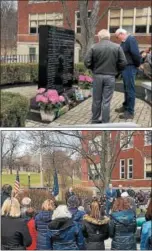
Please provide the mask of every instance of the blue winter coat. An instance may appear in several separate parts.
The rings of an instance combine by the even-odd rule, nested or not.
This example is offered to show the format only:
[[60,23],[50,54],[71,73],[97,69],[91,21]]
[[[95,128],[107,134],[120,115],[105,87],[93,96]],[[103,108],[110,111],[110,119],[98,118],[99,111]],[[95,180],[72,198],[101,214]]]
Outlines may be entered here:
[[81,224],[83,220],[83,217],[86,213],[83,211],[77,210],[79,209],[73,210],[69,209],[69,211],[70,211],[72,215],[72,219],[78,223]]
[[128,210],[121,211],[119,212],[115,212],[111,214],[111,219],[109,225],[109,234],[112,239],[111,249],[114,250],[136,250],[136,240],[135,236],[136,228],[136,219],[134,211],[130,209]]
[[56,250],[81,250],[85,249],[84,246],[84,240],[81,228],[79,226],[71,217],[71,219],[67,218],[62,218],[54,220],[49,224],[48,229],[48,236],[52,247],[51,248],[51,249]]
[[142,227],[141,236],[140,249],[143,250],[150,250],[149,247],[149,238],[152,234],[152,220],[151,220],[149,221],[148,221],[144,223],[143,223]]
[[48,240],[47,235],[48,224],[51,222],[52,218],[52,213],[54,212],[50,211],[42,211],[38,213],[35,218],[35,222],[36,228],[38,232],[37,243],[37,250],[46,250],[50,249],[50,244]]
[[117,194],[115,189],[112,189],[112,194],[111,191],[108,187],[108,189],[106,189],[106,200],[110,200],[112,197],[113,199],[117,197]]

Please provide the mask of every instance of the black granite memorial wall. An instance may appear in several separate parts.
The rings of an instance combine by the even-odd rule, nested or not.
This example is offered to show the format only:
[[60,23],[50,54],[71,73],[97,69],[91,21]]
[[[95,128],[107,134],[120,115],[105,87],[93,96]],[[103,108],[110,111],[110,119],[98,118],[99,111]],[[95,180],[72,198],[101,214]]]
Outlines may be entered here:
[[40,26],[39,29],[39,81],[38,88],[56,89],[60,94],[66,90],[72,87],[73,82],[74,66],[74,51],[75,35],[73,30],[70,30],[59,27],[53,26]]

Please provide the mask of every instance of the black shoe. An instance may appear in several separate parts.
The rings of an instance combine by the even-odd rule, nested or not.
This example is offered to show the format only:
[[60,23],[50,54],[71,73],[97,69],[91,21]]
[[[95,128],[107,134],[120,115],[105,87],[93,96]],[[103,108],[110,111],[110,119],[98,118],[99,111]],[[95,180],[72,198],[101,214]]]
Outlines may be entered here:
[[124,107],[119,107],[121,108],[117,108],[116,107],[115,112],[122,113],[126,111]]
[[92,121],[91,124],[99,124],[103,122],[100,120],[96,121]]
[[134,115],[129,113],[130,112],[125,112],[125,113],[120,115],[119,118],[121,119],[125,119],[125,120],[129,119],[133,119],[134,117]]

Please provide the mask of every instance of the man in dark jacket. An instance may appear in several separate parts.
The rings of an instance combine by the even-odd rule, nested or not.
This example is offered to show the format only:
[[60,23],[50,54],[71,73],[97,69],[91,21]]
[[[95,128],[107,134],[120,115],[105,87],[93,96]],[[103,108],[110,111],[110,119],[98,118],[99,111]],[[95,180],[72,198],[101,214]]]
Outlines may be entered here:
[[122,119],[133,119],[134,117],[135,97],[135,79],[137,71],[137,67],[139,67],[141,63],[141,57],[138,46],[137,42],[134,36],[130,35],[128,35],[126,30],[122,29],[118,29],[115,34],[118,40],[121,41],[121,46],[125,54],[127,61],[127,65],[123,71],[122,74],[124,85],[124,101],[123,106],[115,110],[115,111],[121,113],[125,112],[119,116]]
[[92,123],[101,123],[100,118],[102,111],[102,123],[108,123],[110,119],[110,102],[112,98],[114,92],[115,84],[115,76],[124,69],[127,63],[125,56],[121,47],[118,45],[110,41],[110,34],[108,30],[101,30],[98,34],[99,40],[100,42],[92,46],[85,58],[84,63],[87,68],[92,70],[93,74],[93,90],[92,119]]
[[67,191],[65,195],[66,205],[68,200],[71,196],[75,195],[74,191],[73,193],[73,188],[71,186],[68,191]]
[[122,188],[122,185],[119,185],[119,189],[116,190],[117,196],[117,198],[122,196],[120,195],[124,192],[126,191]]

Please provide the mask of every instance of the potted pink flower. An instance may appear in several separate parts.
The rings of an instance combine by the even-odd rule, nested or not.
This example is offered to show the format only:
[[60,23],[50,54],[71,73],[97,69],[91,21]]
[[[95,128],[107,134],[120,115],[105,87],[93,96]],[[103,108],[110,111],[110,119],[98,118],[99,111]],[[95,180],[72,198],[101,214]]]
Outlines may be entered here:
[[79,78],[79,85],[80,87],[83,91],[83,96],[86,98],[92,95],[90,94],[93,92],[91,92],[93,80],[93,78],[87,75],[80,75]]
[[40,112],[42,120],[45,121],[52,121],[57,117],[60,110],[64,105],[65,100],[63,96],[59,96],[57,91],[55,90],[46,90],[42,92],[43,91],[39,90],[37,95],[36,98],[36,102],[38,102],[40,108]]

